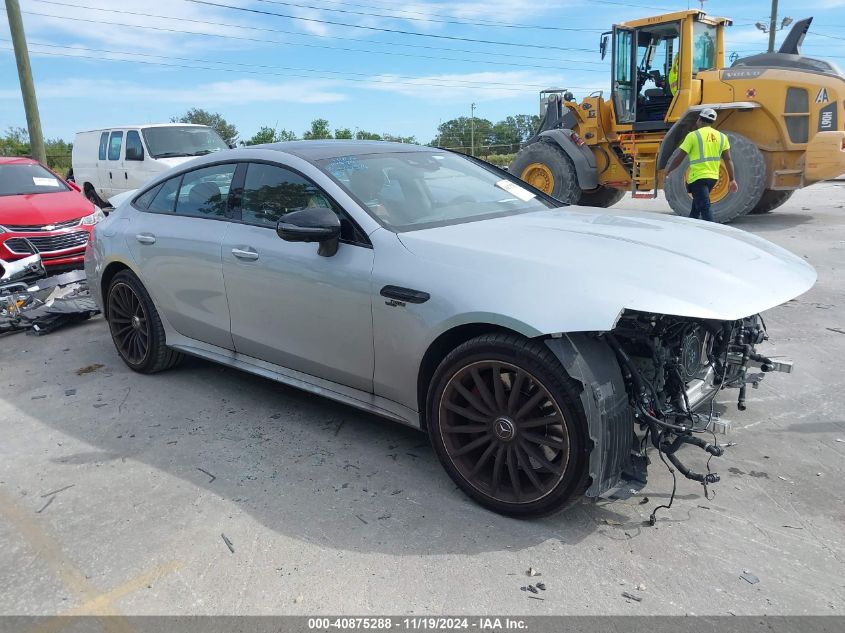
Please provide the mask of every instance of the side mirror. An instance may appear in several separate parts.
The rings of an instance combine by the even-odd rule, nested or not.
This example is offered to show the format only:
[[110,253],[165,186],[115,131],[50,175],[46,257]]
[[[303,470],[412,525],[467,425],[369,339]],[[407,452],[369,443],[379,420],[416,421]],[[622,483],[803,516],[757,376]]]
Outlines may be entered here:
[[335,212],[331,209],[323,207],[313,207],[287,213],[277,224],[277,234],[284,240],[290,242],[319,242],[318,254],[325,257],[333,256],[338,250],[341,227],[340,220]]
[[134,147],[126,147],[125,160],[132,161],[144,161],[144,153],[142,148]]
[[66,181],[69,187],[75,191],[81,194],[82,190],[74,181],[73,181]]
[[608,42],[608,33],[603,33],[600,38],[600,44],[599,48],[602,61],[606,57]]

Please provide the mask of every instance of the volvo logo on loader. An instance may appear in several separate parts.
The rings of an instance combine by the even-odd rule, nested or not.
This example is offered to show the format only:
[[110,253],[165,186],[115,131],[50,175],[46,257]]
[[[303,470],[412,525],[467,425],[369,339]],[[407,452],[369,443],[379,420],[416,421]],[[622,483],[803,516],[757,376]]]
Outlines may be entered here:
[[826,88],[822,87],[818,92],[814,103],[825,103],[829,100],[828,93]]

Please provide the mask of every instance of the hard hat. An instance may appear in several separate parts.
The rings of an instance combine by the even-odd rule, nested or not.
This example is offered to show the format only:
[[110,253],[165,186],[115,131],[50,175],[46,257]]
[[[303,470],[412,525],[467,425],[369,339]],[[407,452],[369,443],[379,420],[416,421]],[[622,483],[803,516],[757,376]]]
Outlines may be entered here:
[[714,109],[710,108],[704,108],[700,113],[700,118],[710,121],[715,121],[717,118],[717,113]]

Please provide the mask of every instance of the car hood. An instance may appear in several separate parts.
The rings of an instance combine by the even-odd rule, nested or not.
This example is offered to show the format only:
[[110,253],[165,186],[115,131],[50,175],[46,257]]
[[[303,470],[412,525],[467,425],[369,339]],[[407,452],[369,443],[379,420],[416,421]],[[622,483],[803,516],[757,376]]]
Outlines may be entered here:
[[80,194],[74,191],[32,194],[12,196],[0,196],[0,226],[7,225],[44,225],[83,217],[94,212],[93,205]]
[[178,156],[176,157],[167,157],[157,158],[156,160],[159,164],[164,165],[167,169],[181,165],[191,160],[196,157],[190,156]]
[[462,278],[468,295],[487,310],[494,310],[488,295],[492,293],[508,312],[540,332],[612,329],[622,309],[710,319],[733,320],[764,311],[796,297],[813,286],[817,272],[801,258],[753,234],[718,224],[650,213],[605,211],[581,207],[558,209],[407,232],[398,235],[403,245],[446,279]]

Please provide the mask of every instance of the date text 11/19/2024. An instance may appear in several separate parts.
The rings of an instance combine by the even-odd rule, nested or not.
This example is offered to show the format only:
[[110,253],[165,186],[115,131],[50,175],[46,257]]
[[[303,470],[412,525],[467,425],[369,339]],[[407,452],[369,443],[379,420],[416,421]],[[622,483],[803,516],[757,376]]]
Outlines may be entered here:
[[424,630],[428,631],[471,630],[486,632],[493,632],[511,630],[527,630],[527,624],[524,619],[503,617],[361,617],[319,617],[308,619],[308,630],[326,631],[331,630]]

